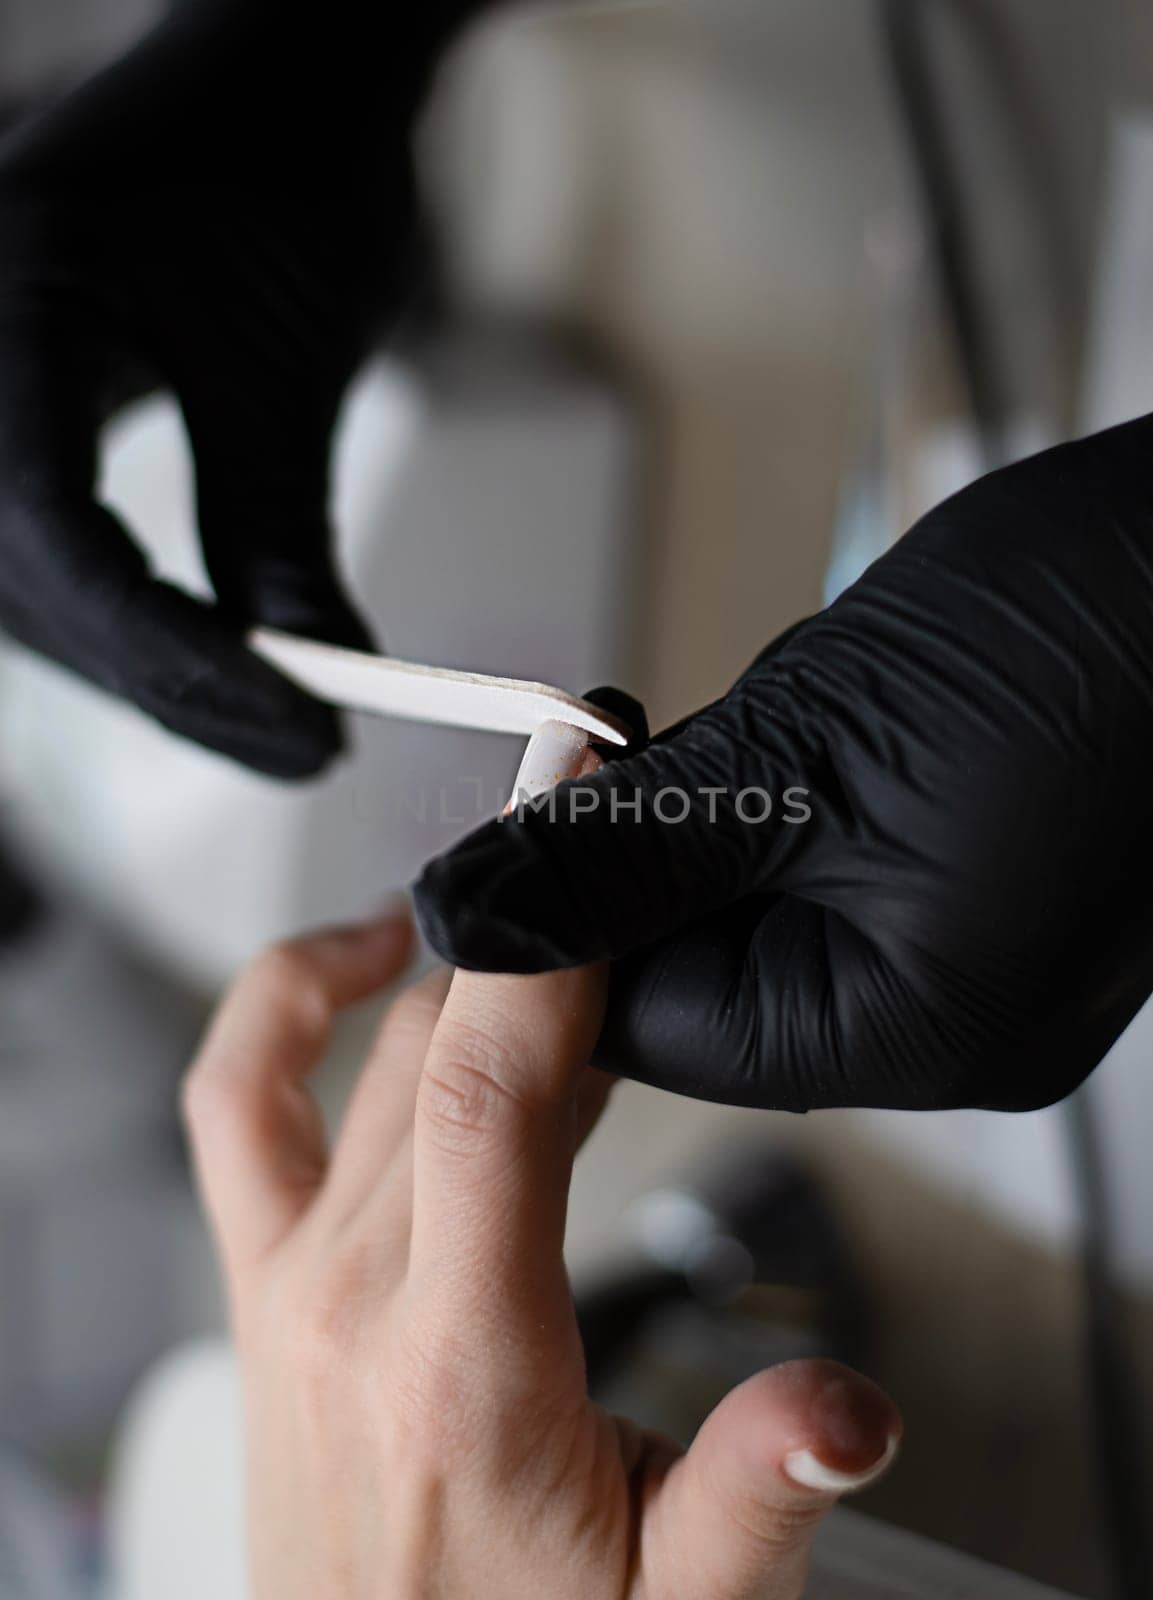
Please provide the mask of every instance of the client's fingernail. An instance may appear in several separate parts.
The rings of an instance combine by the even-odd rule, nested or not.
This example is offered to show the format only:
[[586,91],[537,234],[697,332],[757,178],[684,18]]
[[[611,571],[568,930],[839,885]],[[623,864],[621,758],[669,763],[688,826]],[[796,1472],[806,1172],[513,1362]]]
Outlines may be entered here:
[[805,1449],[792,1452],[785,1457],[783,1464],[785,1473],[798,1485],[824,1493],[840,1495],[856,1492],[863,1489],[880,1478],[891,1465],[899,1449],[900,1441],[898,1435],[891,1435],[881,1456],[871,1465],[858,1472],[848,1472],[835,1469],[822,1462],[811,1450]]
[[579,775],[589,743],[589,736],[584,730],[560,721],[547,721],[540,726],[530,739],[518,772],[511,797],[505,809],[506,815],[513,811],[522,799],[531,800],[546,792],[565,779]]

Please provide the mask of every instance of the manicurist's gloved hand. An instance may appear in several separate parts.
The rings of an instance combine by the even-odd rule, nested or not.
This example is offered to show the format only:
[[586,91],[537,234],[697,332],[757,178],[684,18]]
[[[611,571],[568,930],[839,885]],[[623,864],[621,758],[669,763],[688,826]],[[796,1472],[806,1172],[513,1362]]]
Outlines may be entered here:
[[901,1426],[893,1404],[866,1379],[829,1361],[797,1361],[759,1374],[732,1391],[709,1418],[689,1451],[591,1405],[561,1246],[573,1157],[603,1106],[610,1081],[584,1066],[600,1025],[604,972],[592,969],[527,978],[435,974],[400,999],[373,1045],[333,1152],[304,1083],[337,1012],[395,978],[412,942],[404,920],[295,940],[255,963],[226,1000],[189,1079],[186,1102],[199,1176],[225,1269],[246,1402],[249,1544],[253,1600],[372,1600],[433,1595],[449,1600],[799,1600],[816,1526],[840,1494],[873,1480],[891,1458]]
[[[343,390],[377,323],[395,308],[413,227],[410,131],[431,71],[455,25],[480,5],[454,0],[407,8],[402,20],[376,0],[191,0],[123,60],[0,143],[0,628],[140,707],[174,730],[269,773],[290,777],[318,770],[340,745],[337,718],[243,648],[244,628],[257,621],[353,646],[368,638],[333,569],[327,499],[330,435]],[[152,578],[131,536],[99,502],[94,486],[97,430],[119,398],[155,381],[172,388],[182,406],[195,458],[200,532],[217,603],[209,607]]]
[[1147,418],[991,474],[932,512],[832,606],[771,645],[723,699],[594,777],[557,790],[557,810],[486,826],[427,870],[417,893],[424,927],[440,953],[463,967],[525,973],[615,957],[608,1022],[595,1059],[617,1071],[704,1098],[792,1110],[841,1105],[1026,1108],[1063,1097],[1093,1068],[1153,988],[1153,419]]

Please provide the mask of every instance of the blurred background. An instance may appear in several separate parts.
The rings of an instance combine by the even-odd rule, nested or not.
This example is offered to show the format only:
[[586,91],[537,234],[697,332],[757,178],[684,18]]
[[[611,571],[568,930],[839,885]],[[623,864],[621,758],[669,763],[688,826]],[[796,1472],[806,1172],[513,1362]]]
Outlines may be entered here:
[[[498,11],[464,37],[442,73],[420,141],[437,241],[438,310],[363,372],[348,400],[338,442],[337,511],[345,562],[361,602],[396,655],[586,688],[610,680],[641,696],[658,727],[722,692],[768,638],[831,597],[927,507],[996,462],[1153,408],[1153,24],[1143,0],[629,0]],[[0,667],[0,1273],[0,1600],[240,1594],[204,1551],[204,1528],[235,1529],[232,1376],[216,1345],[220,1306],[175,1119],[176,1085],[216,990],[259,943],[317,920],[369,910],[432,854],[497,810],[518,758],[515,740],[358,721],[352,758],[325,780],[285,790],[184,745],[51,668],[7,648]],[[684,1438],[725,1387],[767,1361],[814,1349],[847,1355],[891,1390],[907,1418],[904,1465],[863,1502],[878,1517],[1085,1597],[1132,1597],[1151,1521],[1144,1461],[1153,1445],[1153,1016],[1144,1012],[1072,1105],[1032,1115],[823,1113],[806,1118],[723,1110],[625,1084],[577,1173],[570,1252],[598,1393]],[[160,10],[148,0],[0,0],[0,114],[14,119],[123,50]],[[197,588],[188,461],[175,407],[156,396],[121,416],[107,437],[103,485],[164,571]],[[369,1020],[358,1019],[333,1054],[323,1091],[335,1109]]]

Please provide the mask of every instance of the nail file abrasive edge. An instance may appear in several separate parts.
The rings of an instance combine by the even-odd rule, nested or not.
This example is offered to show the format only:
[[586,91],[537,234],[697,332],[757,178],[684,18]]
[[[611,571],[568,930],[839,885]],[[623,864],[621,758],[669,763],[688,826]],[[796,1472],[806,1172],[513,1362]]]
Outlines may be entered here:
[[583,730],[600,742],[626,745],[629,733],[618,720],[592,704],[547,685],[411,663],[310,640],[268,628],[256,628],[248,636],[249,647],[305,689],[324,700],[346,708],[440,724],[531,736],[546,722],[560,722]]

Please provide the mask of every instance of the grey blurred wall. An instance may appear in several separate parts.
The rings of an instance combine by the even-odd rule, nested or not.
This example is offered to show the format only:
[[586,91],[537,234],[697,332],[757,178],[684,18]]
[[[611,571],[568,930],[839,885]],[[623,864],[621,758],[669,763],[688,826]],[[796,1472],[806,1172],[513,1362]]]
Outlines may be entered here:
[[162,10],[159,0],[0,0],[0,93],[22,96],[32,93],[44,82],[77,77],[118,53]]

